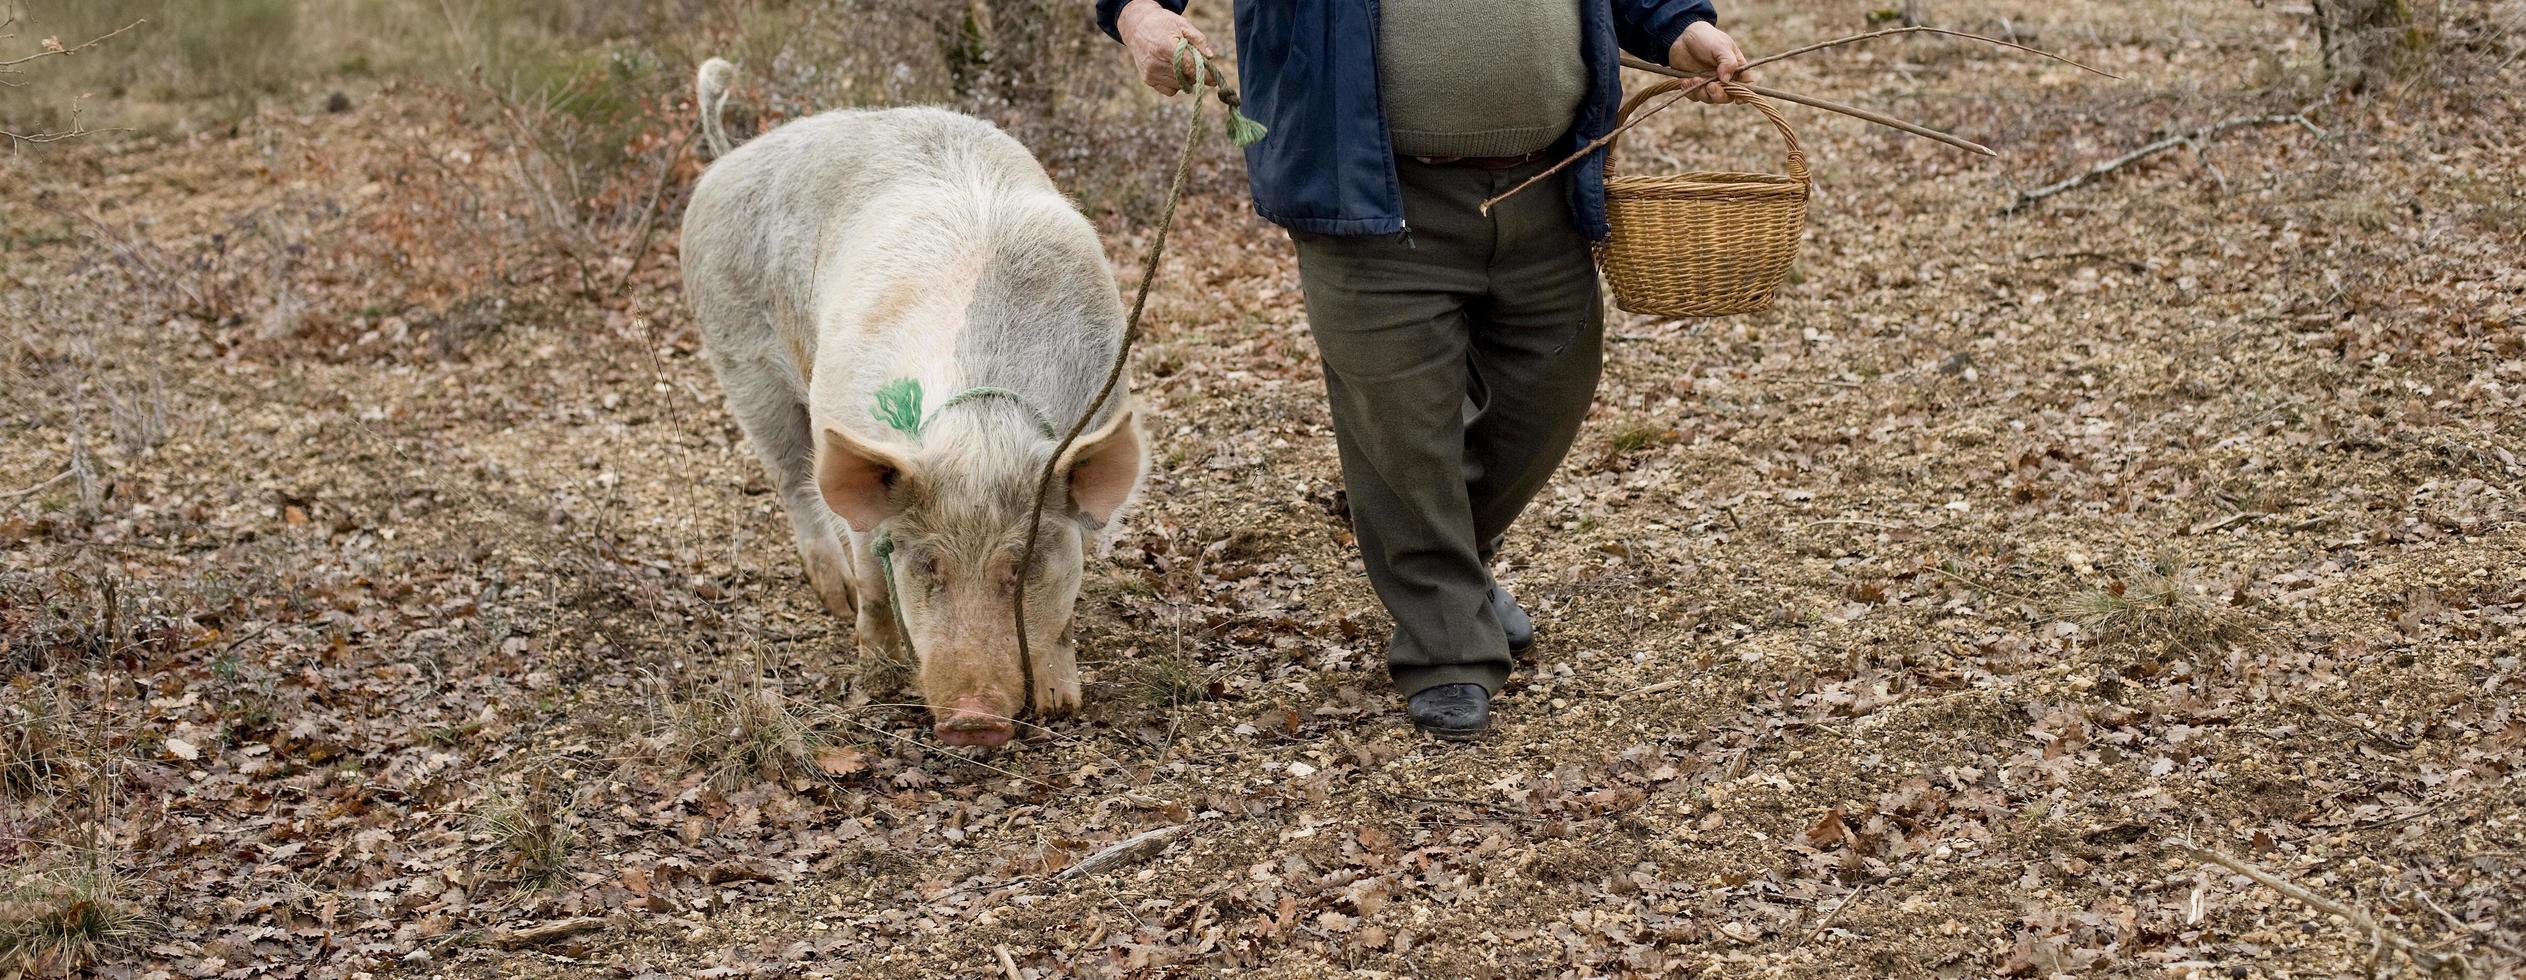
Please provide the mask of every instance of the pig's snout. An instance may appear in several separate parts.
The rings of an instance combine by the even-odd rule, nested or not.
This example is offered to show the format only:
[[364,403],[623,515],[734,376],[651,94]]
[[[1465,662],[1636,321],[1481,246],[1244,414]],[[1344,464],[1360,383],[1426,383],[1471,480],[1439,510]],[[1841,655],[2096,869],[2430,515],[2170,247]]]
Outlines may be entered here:
[[956,700],[936,723],[933,731],[942,743],[955,746],[996,747],[1009,742],[1015,734],[1014,725],[1008,718],[988,710],[979,699],[967,697]]

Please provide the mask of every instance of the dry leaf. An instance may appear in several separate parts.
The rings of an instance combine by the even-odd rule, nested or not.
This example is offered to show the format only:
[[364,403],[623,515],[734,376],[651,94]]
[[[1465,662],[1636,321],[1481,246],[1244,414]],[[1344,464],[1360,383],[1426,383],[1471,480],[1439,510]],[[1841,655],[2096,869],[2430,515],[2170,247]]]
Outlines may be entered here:
[[1805,832],[1805,838],[1809,845],[1821,849],[1843,841],[1847,838],[1850,832],[1838,808],[1827,809],[1824,815]]
[[865,769],[867,763],[865,754],[848,746],[828,746],[817,751],[814,756],[815,764],[819,771],[831,776],[840,777],[852,775]]

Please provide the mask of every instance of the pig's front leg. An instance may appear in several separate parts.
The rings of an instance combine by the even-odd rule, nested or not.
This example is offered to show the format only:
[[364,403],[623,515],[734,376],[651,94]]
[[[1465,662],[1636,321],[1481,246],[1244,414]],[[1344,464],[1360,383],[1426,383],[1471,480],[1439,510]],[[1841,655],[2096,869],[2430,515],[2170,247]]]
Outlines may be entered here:
[[[859,606],[849,550],[841,534],[837,534],[826,521],[806,514],[794,507],[793,516],[798,548],[812,588],[828,611],[839,617],[848,618],[856,616]],[[819,499],[814,506],[822,507]]]

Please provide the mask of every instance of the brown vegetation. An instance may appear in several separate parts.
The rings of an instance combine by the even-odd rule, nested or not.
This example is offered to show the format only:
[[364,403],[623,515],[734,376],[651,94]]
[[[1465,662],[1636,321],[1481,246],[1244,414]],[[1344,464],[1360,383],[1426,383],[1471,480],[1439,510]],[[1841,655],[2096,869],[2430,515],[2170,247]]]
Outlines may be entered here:
[[[2066,50],[2127,82],[1923,38],[1775,65],[1781,85],[1892,111],[2001,149],[1995,162],[1823,114],[1794,113],[1819,180],[1805,255],[1778,311],[1716,322],[1618,320],[1597,416],[1558,483],[1509,542],[1503,576],[1537,611],[1542,636],[1487,744],[1453,748],[1410,733],[1379,670],[1384,621],[1350,554],[1319,383],[1282,236],[1247,213],[1233,157],[1203,159],[1138,354],[1158,473],[1079,608],[1088,708],[992,756],[940,750],[893,669],[864,664],[804,583],[777,506],[718,400],[674,288],[673,222],[694,173],[686,73],[704,52],[743,60],[747,131],[828,106],[942,100],[998,120],[1033,146],[1135,269],[1181,117],[1138,91],[1073,3],[675,2],[27,3],[14,45],[151,24],[0,94],[0,130],[57,128],[81,90],[92,135],[0,159],[0,960],[0,972],[537,975],[1391,975],[2329,975],[2525,970],[2526,692],[2526,273],[2518,259],[2522,43],[2515,0],[2411,4],[2423,53],[2381,86],[2330,74],[2308,7],[1936,3],[1940,23]],[[1727,109],[1677,109],[1624,142],[1626,168],[1760,165],[1771,137]],[[1860,30],[1866,9],[1764,1],[1730,9],[1751,50]],[[2020,194],[2175,133],[2303,108],[2316,126],[2239,127],[2006,212]]]

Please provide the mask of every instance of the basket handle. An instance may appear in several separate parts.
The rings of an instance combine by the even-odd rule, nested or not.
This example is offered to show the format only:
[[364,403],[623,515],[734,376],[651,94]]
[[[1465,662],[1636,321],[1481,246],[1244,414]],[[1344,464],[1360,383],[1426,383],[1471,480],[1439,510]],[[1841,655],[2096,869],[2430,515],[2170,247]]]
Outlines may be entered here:
[[[1787,165],[1788,175],[1801,183],[1808,182],[1809,176],[1802,146],[1786,120],[1772,103],[1735,82],[1721,82],[1721,86],[1730,94],[1733,100],[1749,105],[1766,117],[1788,148]],[[1622,103],[1615,120],[1617,130],[1629,120],[1635,110],[1652,98],[1671,93],[1702,83],[1702,79],[1671,79],[1641,91]],[[1607,146],[1607,174],[1613,174],[1613,151],[1619,142],[1619,136]]]

